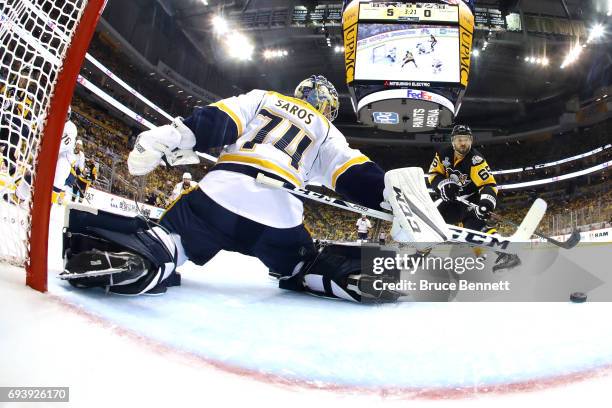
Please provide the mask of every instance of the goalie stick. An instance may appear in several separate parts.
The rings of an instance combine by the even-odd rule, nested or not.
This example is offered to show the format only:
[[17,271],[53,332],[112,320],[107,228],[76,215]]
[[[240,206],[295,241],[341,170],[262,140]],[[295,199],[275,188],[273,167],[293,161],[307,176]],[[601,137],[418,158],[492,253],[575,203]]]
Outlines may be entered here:
[[[542,233],[535,228],[532,233],[534,235],[543,239],[552,244],[567,250],[572,248],[576,246],[581,240],[581,236],[579,230],[574,229],[571,234],[566,241],[559,241],[552,238]],[[491,212],[491,217],[496,220],[503,223],[516,227],[521,227],[521,226],[495,213]],[[467,206],[472,210],[475,210],[478,206],[475,204],[470,202],[463,198],[459,198],[456,200]],[[537,198],[533,205],[539,204],[538,201],[545,201],[539,198]]]
[[[546,209],[546,203],[540,199],[541,203],[535,204],[531,207],[517,232],[509,237],[496,236],[473,230],[456,226],[448,225],[451,235],[448,242],[464,244],[476,247],[489,247],[497,251],[511,254],[515,254],[516,250],[509,248],[511,243],[518,243],[527,241],[531,236],[542,218]],[[268,177],[260,172],[255,180],[259,183],[273,188],[282,189],[294,195],[353,212],[368,215],[375,218],[390,222],[393,222],[393,214],[388,212],[373,209],[343,200],[334,198],[317,192],[296,187],[290,184]]]

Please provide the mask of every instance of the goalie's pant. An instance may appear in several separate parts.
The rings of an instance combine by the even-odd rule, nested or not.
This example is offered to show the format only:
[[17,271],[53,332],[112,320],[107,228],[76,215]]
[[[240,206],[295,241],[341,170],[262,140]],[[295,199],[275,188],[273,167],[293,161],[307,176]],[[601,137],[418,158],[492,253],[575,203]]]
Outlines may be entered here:
[[316,248],[310,235],[303,225],[285,229],[275,228],[261,224],[229,211],[217,203],[197,187],[183,194],[167,211],[161,219],[161,225],[170,232],[180,236],[183,249],[187,258],[198,265],[203,265],[221,250],[232,251],[256,257],[270,269],[272,275],[279,277],[279,287],[284,289],[308,292],[323,296],[340,298],[360,302],[366,299],[374,301],[394,301],[397,297],[395,293],[372,290],[372,284],[365,279],[360,281],[362,265],[361,247],[352,245],[327,245]]
[[179,235],[186,257],[197,265],[204,265],[221,250],[237,252],[256,257],[277,275],[290,276],[298,264],[306,257],[315,252],[312,238],[303,225],[284,229],[270,227],[256,222],[229,211],[217,203],[197,187],[183,194],[163,215],[160,224],[170,232]]
[[[110,285],[106,279],[102,286],[110,286],[110,291],[125,294],[139,294],[163,284],[170,270],[189,259],[196,264],[204,265],[221,250],[232,251],[259,258],[279,279],[279,288],[308,292],[328,297],[336,297],[354,301],[362,301],[362,292],[367,291],[371,284],[360,282],[361,268],[361,250],[359,246],[329,245],[316,248],[310,235],[303,225],[285,229],[269,227],[236,214],[219,205],[198,188],[183,194],[166,212],[159,223],[164,229],[157,228],[155,235],[143,219],[119,216],[98,211],[98,215],[75,211],[71,218],[65,252],[68,258],[93,248],[103,251],[118,252],[127,250],[140,256],[152,265],[146,274],[134,282],[115,281]],[[376,291],[366,296],[384,301],[395,300],[395,295]],[[168,251],[176,247],[175,256],[169,256]],[[133,279],[130,275],[124,274],[125,279]],[[159,237],[167,238],[165,242],[160,242]],[[99,238],[104,239],[103,243],[95,242]],[[87,240],[81,237],[87,234]]]
[[[170,232],[180,236],[183,249],[187,258],[196,264],[203,265],[221,250],[232,251],[256,257],[270,269],[272,275],[279,277],[279,288],[307,292],[326,297],[339,298],[359,302],[385,302],[394,301],[399,297],[396,293],[373,289],[371,278],[394,281],[397,277],[395,269],[382,278],[362,273],[362,246],[332,244],[315,246],[309,233],[303,225],[285,229],[269,227],[236,214],[218,204],[197,187],[183,194],[166,212],[161,220],[161,225]],[[395,256],[395,254],[387,251],[386,256]]]

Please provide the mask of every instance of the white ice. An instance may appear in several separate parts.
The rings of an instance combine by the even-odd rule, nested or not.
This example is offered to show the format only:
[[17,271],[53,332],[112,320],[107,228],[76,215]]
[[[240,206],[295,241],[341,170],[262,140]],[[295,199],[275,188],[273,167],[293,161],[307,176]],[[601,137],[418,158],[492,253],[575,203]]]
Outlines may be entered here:
[[[547,402],[559,406],[595,404],[610,394],[612,353],[612,327],[609,323],[612,306],[608,303],[425,303],[367,306],[323,299],[277,289],[258,260],[231,253],[221,253],[204,267],[188,266],[183,269],[183,286],[170,289],[166,296],[130,298],[106,295],[102,290],[76,290],[50,274],[48,294],[40,294],[24,286],[23,270],[7,266],[0,274],[0,386],[71,386],[71,406],[164,406],[175,400],[172,406],[250,405],[257,401],[272,406],[311,406],[315,403],[358,406],[373,405],[405,405],[408,398],[414,406],[515,406],[520,403]],[[58,256],[61,216],[55,213],[51,253]]]

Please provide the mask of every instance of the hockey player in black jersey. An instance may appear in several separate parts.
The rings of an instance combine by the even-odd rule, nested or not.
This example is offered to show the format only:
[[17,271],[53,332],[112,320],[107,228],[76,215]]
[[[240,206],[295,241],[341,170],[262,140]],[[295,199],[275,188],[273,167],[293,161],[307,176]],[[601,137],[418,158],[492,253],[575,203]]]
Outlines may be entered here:
[[[447,223],[452,224],[462,223],[467,228],[492,234],[496,233],[496,229],[488,224],[490,213],[497,207],[498,191],[496,181],[484,156],[478,151],[472,147],[473,136],[469,126],[457,125],[451,130],[452,146],[442,149],[436,153],[429,170],[429,182],[432,188],[439,194],[442,201],[438,208]],[[512,268],[521,263],[517,255],[499,254],[493,270]],[[477,205],[475,210],[471,209],[456,199],[460,197]]]

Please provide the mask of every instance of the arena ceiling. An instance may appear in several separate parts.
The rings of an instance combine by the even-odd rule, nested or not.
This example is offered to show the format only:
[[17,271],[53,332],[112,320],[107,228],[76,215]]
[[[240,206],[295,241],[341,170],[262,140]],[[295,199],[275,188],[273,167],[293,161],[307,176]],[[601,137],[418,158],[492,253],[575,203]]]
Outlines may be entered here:
[[[334,52],[335,45],[342,45],[341,27],[337,25],[327,27],[332,46],[327,45],[326,36],[320,27],[295,27],[288,24],[294,6],[303,5],[312,8],[318,4],[337,4],[341,1],[326,1],[244,0],[226,1],[208,0],[208,6],[201,0],[158,0],[203,54],[220,66],[229,80],[245,91],[254,88],[278,90],[290,94],[298,82],[312,73],[322,73],[336,84],[342,96],[339,122],[354,123],[354,114],[351,108],[344,79],[343,54]],[[567,99],[578,91],[581,77],[585,76],[588,67],[583,64],[562,71],[559,67],[571,44],[572,38],[526,32],[491,32],[477,30],[475,34],[475,46],[480,47],[488,40],[488,47],[473,62],[469,88],[460,113],[461,119],[478,123],[482,127],[502,127],[505,121],[529,120],[529,113],[546,114],[532,107],[544,101],[553,114],[557,115]],[[494,8],[528,14],[583,21],[587,27],[591,25],[602,0],[476,0],[476,6]],[[260,57],[254,61],[240,62],[229,59],[212,32],[211,17],[218,14],[223,15],[233,26],[241,28],[254,42],[258,51],[265,49],[286,49],[290,55],[281,59],[264,60]],[[525,63],[525,56],[546,54],[551,63],[546,67]],[[254,16],[265,23],[244,28],[244,23]]]

